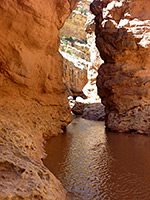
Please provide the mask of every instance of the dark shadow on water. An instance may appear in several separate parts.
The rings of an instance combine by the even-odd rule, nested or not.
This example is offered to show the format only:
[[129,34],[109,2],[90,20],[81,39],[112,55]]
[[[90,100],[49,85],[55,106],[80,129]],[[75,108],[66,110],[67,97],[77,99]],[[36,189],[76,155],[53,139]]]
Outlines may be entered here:
[[105,132],[105,127],[103,122],[90,121],[80,118],[76,118],[67,128],[66,133],[55,137],[51,138],[46,145],[46,151],[48,155],[44,162],[44,163],[55,176],[60,180],[67,191],[70,200],[99,200],[103,199],[118,200],[142,199],[146,200],[150,199],[150,147],[150,137],[146,137],[141,135],[115,133]]

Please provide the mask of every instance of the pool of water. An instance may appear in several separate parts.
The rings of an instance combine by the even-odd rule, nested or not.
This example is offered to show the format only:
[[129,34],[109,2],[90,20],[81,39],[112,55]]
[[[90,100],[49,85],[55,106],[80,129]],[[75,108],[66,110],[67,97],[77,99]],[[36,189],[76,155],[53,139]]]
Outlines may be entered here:
[[47,156],[44,163],[55,176],[60,180],[67,191],[69,200],[135,200],[150,200],[150,137],[140,135],[128,134],[122,134],[105,132],[105,127],[103,122],[90,121],[80,118],[76,118],[67,128],[66,132],[63,134],[52,138],[47,142],[46,147]]

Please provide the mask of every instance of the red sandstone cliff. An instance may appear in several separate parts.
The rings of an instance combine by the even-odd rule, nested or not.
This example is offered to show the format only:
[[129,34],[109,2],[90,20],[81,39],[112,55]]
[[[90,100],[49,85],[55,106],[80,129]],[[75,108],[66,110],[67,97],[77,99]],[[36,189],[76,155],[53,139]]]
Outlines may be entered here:
[[66,199],[66,194],[60,183],[43,165],[41,159],[44,155],[43,146],[43,136],[57,135],[72,119],[67,99],[65,95],[65,88],[62,82],[62,58],[58,51],[59,43],[58,31],[62,26],[65,20],[77,3],[77,0],[43,0],[42,2],[39,0],[0,0],[0,78],[0,166],[0,199],[62,199]]
[[96,42],[102,58],[104,62],[99,69],[99,74],[97,80],[97,84],[100,96],[104,105],[106,106],[106,113],[107,115],[106,124],[109,129],[113,131],[125,132],[134,131],[141,133],[150,133],[150,90],[149,86],[150,80],[150,18],[150,1],[144,0],[143,1],[137,0],[95,0],[91,5],[91,10],[96,17],[95,19],[96,23]]

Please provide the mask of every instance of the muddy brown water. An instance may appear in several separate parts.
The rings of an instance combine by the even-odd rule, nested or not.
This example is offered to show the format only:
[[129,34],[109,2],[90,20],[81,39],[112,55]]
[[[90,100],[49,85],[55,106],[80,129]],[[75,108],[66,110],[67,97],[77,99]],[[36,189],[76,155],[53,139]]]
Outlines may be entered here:
[[48,155],[44,161],[45,164],[49,169],[62,183],[68,194],[69,200],[150,200],[150,137],[140,135],[128,134],[106,133],[103,122],[90,121],[80,118],[76,118],[67,128],[66,133],[50,139],[46,145],[46,151]]

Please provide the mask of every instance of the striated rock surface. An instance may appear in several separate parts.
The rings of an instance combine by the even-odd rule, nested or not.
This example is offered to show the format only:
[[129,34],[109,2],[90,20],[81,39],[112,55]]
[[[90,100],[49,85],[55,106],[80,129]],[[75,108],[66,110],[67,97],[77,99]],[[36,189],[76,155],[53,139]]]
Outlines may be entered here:
[[107,117],[106,122],[107,128],[113,131],[126,132],[135,131],[141,133],[150,133],[150,91],[149,93],[150,73],[150,25],[150,1],[144,0],[143,1],[137,0],[102,0],[95,0],[91,5],[91,10],[96,17],[95,19],[96,23],[96,43],[104,62],[99,69],[98,74],[97,83],[99,94],[102,99],[102,103],[106,106],[106,111]]
[[75,65],[73,61],[69,61],[69,60],[64,58],[63,65],[63,81],[66,87],[67,96],[82,96],[83,94],[82,90],[86,84],[87,82],[87,70],[84,68],[80,68],[76,66]]
[[87,97],[84,99],[77,97],[76,103],[74,100],[70,99],[70,105],[72,108],[72,112],[77,115],[83,115],[84,107],[87,107],[85,111],[84,117],[87,119],[91,119],[95,120],[104,119],[104,110],[103,108],[102,115],[99,109],[101,105],[101,101],[97,93],[96,78],[98,74],[98,68],[103,62],[99,55],[99,52],[96,46],[95,41],[95,25],[94,16],[89,11],[91,0],[83,0],[78,3],[77,7],[70,16],[65,23],[59,34],[61,39],[60,52],[64,58],[63,65],[63,80],[67,89],[67,95]]
[[47,200],[66,199],[66,193],[60,183],[43,165],[41,159],[45,156],[43,148],[44,137],[49,137],[62,132],[62,128],[68,124],[72,119],[68,102],[65,93],[65,88],[62,81],[62,56],[58,53],[59,41],[58,32],[65,20],[77,4],[77,0],[70,1],[66,0],[46,0],[42,1],[24,0],[17,1],[9,0],[0,0],[0,55],[0,199],[42,199]]
[[[96,46],[95,41],[95,26],[94,17],[89,10],[90,4],[93,0],[81,0],[78,4],[76,9],[72,13],[65,23],[63,27],[59,32],[61,39],[60,51],[64,58],[64,74],[63,72],[64,82],[68,91],[67,95],[70,95],[78,94],[78,96],[82,96],[80,94],[84,93],[91,102],[100,101],[98,94],[97,96],[96,78],[98,73],[98,69],[101,63],[102,65],[102,60],[99,55],[99,52]],[[78,76],[76,74],[78,70]],[[77,90],[78,92],[73,93]],[[78,19],[80,16],[80,20]],[[87,76],[86,72],[87,70]],[[72,94],[71,93],[72,90]]]
[[71,14],[60,31],[59,30],[59,34],[61,39],[60,50],[60,52],[64,58],[63,65],[63,81],[67,89],[67,97],[68,95],[77,96],[83,96],[83,91],[82,91],[84,87],[87,83],[88,82],[87,75],[87,71],[88,67],[90,64],[90,57],[89,46],[87,45],[87,41],[85,28],[85,24],[87,20],[88,14],[89,16],[90,1],[84,0],[78,2],[76,9],[71,13]]
[[98,70],[99,66],[103,63],[102,59],[100,57],[99,52],[96,46],[95,39],[95,26],[94,15],[90,14],[87,18],[87,21],[85,26],[87,34],[87,42],[89,47],[90,57],[90,62],[91,62],[88,67],[88,82],[85,86],[83,90],[84,93],[91,102],[100,101],[99,97],[97,93],[96,78],[98,74]]
[[75,10],[74,10],[66,21],[64,26],[60,31],[60,36],[73,37],[78,38],[80,40],[85,40],[86,36],[85,28],[84,27],[87,20],[87,16],[89,12],[89,7],[92,0],[80,0]]

